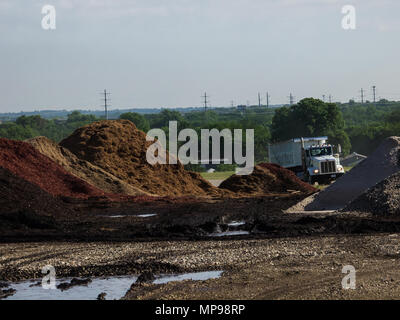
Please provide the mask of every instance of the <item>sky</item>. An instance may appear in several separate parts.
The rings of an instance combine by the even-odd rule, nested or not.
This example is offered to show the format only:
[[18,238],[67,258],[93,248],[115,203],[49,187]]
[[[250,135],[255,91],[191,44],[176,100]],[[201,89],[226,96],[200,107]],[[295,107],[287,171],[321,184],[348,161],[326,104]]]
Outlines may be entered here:
[[[99,93],[105,89],[111,92],[111,108],[201,107],[202,95],[207,92],[212,107],[245,104],[257,104],[257,93],[261,92],[262,104],[266,101],[265,94],[269,91],[271,104],[287,104],[291,92],[297,101],[305,97],[332,96],[332,101],[360,100],[360,89],[365,89],[365,99],[372,99],[372,85],[377,86],[377,97],[400,100],[400,90],[398,86],[400,42],[398,37],[400,29],[400,1],[395,0],[141,0],[0,0],[0,112],[13,112],[52,109],[101,109],[101,97]],[[56,30],[42,29],[42,8],[51,4],[56,10]],[[356,10],[356,30],[342,29],[343,5],[353,5]]]

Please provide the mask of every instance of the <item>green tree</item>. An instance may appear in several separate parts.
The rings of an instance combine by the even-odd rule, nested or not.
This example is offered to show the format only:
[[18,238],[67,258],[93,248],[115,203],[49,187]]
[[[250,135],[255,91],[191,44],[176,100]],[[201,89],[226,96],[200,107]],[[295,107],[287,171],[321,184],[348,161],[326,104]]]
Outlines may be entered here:
[[128,120],[134,123],[138,129],[144,131],[144,132],[148,132],[150,130],[150,126],[149,122],[145,117],[140,114],[132,112],[127,112],[129,113],[125,113],[121,114],[119,118],[122,119]]
[[302,100],[298,103],[290,107],[285,107],[277,110],[274,115],[271,128],[272,141],[280,141],[300,137],[310,137],[324,135],[332,136],[331,140],[341,144],[345,151],[349,152],[351,147],[350,142],[344,128],[344,123],[341,111],[335,103],[326,103],[321,100],[312,98],[307,98]]

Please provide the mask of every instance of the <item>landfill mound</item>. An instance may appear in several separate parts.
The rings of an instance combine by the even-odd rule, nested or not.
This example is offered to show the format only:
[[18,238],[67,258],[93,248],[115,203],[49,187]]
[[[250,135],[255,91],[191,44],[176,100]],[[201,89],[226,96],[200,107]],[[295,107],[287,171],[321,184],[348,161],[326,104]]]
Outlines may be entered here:
[[41,153],[48,157],[61,166],[67,171],[94,186],[107,193],[131,195],[135,196],[148,194],[125,182],[102,169],[84,160],[80,159],[67,149],[60,146],[51,140],[45,137],[37,137],[32,139],[26,140],[26,142],[30,144]]
[[[93,164],[112,174],[125,182],[153,195],[166,196],[185,196],[189,195],[200,196],[220,196],[222,192],[205,180],[197,173],[186,171],[181,163],[175,164],[149,164],[146,158],[147,148],[154,142],[146,140],[146,134],[136,128],[134,124],[127,120],[109,120],[96,122],[80,128],[60,143],[61,146],[67,148],[79,158],[88,161]],[[166,150],[167,158],[169,154]]]
[[400,137],[390,137],[385,139],[379,147],[375,150],[373,154],[353,168],[353,169],[340,178],[334,183],[318,194],[312,202],[305,206],[305,210],[309,211],[328,210],[336,210],[344,208],[350,202],[359,196],[364,192],[386,178],[400,170],[399,162],[400,148]]
[[383,216],[400,215],[400,172],[397,172],[368,190],[361,195],[344,208],[343,211],[355,211],[372,213],[377,216]]
[[248,175],[234,175],[222,182],[219,188],[229,190],[236,193],[255,195],[259,195],[271,193],[284,193],[296,191],[307,193],[312,193],[317,191],[314,187],[302,181],[291,171],[275,164],[263,163],[256,166],[255,167],[252,174]]
[[39,187],[52,195],[59,196],[57,195],[75,198],[84,198],[104,196],[104,192],[94,187],[82,180],[69,173],[59,165],[46,156],[42,154],[29,144],[25,142],[11,140],[0,137],[0,167],[8,170],[23,179]]

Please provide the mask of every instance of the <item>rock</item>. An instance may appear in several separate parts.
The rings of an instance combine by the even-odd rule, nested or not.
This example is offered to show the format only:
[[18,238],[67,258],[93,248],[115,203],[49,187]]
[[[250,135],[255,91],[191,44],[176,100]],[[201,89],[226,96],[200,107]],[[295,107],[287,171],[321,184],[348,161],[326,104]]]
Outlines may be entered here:
[[103,292],[99,294],[97,298],[97,300],[106,300],[106,298],[105,298],[107,294],[108,293]]
[[137,284],[142,283],[150,283],[154,281],[155,279],[154,273],[147,271],[139,275],[139,276],[136,281]]
[[16,292],[16,290],[11,288],[10,289],[0,290],[0,299],[4,299],[15,294]]
[[62,283],[57,286],[57,289],[63,290],[61,291],[67,290],[75,286],[87,286],[90,282],[91,284],[92,280],[88,278],[86,279],[81,279],[73,278],[70,283],[66,282]]

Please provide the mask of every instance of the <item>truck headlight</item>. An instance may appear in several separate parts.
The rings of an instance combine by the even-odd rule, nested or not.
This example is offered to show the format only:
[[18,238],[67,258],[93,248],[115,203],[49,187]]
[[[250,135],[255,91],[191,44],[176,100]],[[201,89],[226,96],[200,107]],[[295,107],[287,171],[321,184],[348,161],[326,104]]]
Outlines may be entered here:
[[345,171],[344,170],[343,167],[338,167],[338,171],[341,172]]
[[314,169],[313,172],[314,174],[318,174],[319,172],[319,170],[318,169]]

